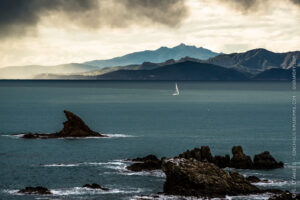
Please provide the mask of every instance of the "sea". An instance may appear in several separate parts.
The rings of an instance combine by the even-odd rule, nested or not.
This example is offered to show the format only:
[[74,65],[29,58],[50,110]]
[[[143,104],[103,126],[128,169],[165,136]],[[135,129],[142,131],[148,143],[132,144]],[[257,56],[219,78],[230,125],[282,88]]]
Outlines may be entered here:
[[[187,150],[205,145],[210,147],[213,155],[231,154],[231,146],[242,145],[245,154],[252,156],[267,150],[278,160],[284,162],[284,168],[272,170],[235,170],[246,176],[254,175],[268,181],[255,184],[261,188],[274,188],[300,192],[300,153],[295,155],[295,151],[300,145],[300,139],[295,138],[295,131],[291,128],[300,122],[296,115],[296,103],[295,98],[299,97],[299,90],[292,90],[292,82],[229,82],[213,81],[209,82],[169,81],[128,81],[18,80],[1,80],[0,85],[0,199],[25,200],[36,199],[67,200],[87,199],[100,200],[169,199],[197,199],[193,198],[161,195],[155,195],[162,192],[166,174],[159,170],[148,172],[132,172],[125,169],[130,163],[125,159],[140,157],[153,154],[159,157],[173,157]],[[91,129],[110,136],[109,138],[90,138],[80,139],[76,138],[60,139],[23,139],[14,135],[28,132],[53,133],[62,129],[65,118],[63,110],[68,110],[81,117]],[[51,190],[52,195],[23,195],[16,192],[27,186],[44,186]],[[268,199],[270,194],[231,197],[227,196],[226,199],[238,200],[253,199]],[[83,188],[82,185],[96,183],[111,190],[105,191]],[[173,96],[176,82],[181,94]]]

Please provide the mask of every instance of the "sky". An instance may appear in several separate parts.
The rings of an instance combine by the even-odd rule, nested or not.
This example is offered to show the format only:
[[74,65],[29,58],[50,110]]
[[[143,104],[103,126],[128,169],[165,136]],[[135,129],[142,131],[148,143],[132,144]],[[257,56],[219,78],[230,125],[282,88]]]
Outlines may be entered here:
[[0,67],[24,65],[53,65],[66,63],[83,62],[98,59],[107,59],[136,51],[157,49],[162,46],[173,47],[181,43],[207,48],[213,51],[226,53],[243,52],[255,48],[264,48],[276,52],[282,52],[300,50],[300,0],[0,0]]

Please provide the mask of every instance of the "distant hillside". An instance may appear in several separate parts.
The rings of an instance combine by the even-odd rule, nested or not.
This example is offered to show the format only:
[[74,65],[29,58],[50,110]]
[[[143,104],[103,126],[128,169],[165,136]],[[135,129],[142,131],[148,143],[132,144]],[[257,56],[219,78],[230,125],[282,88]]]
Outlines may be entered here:
[[212,58],[208,59],[206,62],[213,64],[218,65],[229,68],[234,68],[241,71],[244,71],[256,74],[265,70],[273,68],[278,68],[287,69],[291,68],[295,64],[300,67],[300,51],[291,52],[283,53],[276,53],[269,51],[265,49],[254,49],[243,53],[222,54]]
[[159,63],[145,62],[139,65],[131,65],[121,66],[111,67],[107,67],[100,69],[74,74],[63,74],[49,73],[45,73],[39,74],[34,77],[36,79],[91,79],[96,76],[115,71],[123,69],[124,70],[150,70],[159,67],[164,66],[175,63],[176,62],[181,62],[187,58],[176,61],[172,59],[171,59],[161,63]]
[[117,66],[121,66],[135,64],[141,64],[144,62],[152,62],[156,63],[163,62],[170,59],[174,59],[176,60],[186,56],[204,60],[218,55],[218,53],[209,50],[201,47],[197,48],[196,46],[190,46],[183,44],[178,45],[172,48],[164,47],[154,50],[149,50],[132,53],[119,57],[114,58],[107,60],[96,60],[83,63],[86,64],[101,67]]
[[184,61],[186,62],[182,62],[168,65],[150,70],[120,70],[108,73],[95,77],[96,79],[105,80],[245,80],[249,78],[242,73],[239,72],[233,69],[229,69],[214,65],[210,64],[188,61]]
[[127,55],[106,60],[96,60],[87,62],[80,64],[75,63],[59,65],[55,66],[42,66],[38,65],[22,66],[10,67],[0,68],[0,78],[11,79],[28,79],[39,78],[43,79],[68,78],[76,77],[81,76],[93,76],[121,69],[122,67],[133,69],[143,69],[145,68],[150,69],[156,67],[157,63],[164,62],[167,60],[171,60],[179,59],[187,56],[202,59],[207,59],[215,56],[219,54],[202,47],[198,48],[194,46],[189,46],[182,44],[172,48],[162,47],[156,50],[149,50],[127,54]]
[[[218,54],[206,49],[193,46],[189,46],[182,44],[172,48],[162,47],[153,51],[145,51],[133,53],[107,60],[100,60],[92,61],[81,64],[75,63],[52,66],[39,66],[37,65],[0,68],[0,78],[13,79],[95,79],[99,78],[107,79],[111,77],[116,80],[119,75],[119,79],[134,79],[136,76],[139,81],[144,75],[148,81],[147,74],[148,70],[156,73],[161,68],[165,69],[170,66],[177,66],[181,65],[187,68],[180,71],[183,75],[179,77],[178,72],[170,70],[170,79],[174,79],[176,75],[171,73],[177,73],[176,77],[181,79],[186,75],[190,75],[193,81],[193,75],[189,70],[190,66],[185,65],[181,63],[198,63],[199,67],[202,62],[202,66],[218,66],[240,72],[246,77],[254,77],[258,80],[258,74],[262,76],[266,76],[266,74],[260,74],[265,71],[269,74],[271,80],[273,75],[275,81],[277,76],[280,79],[279,72],[283,74],[288,72],[278,70],[268,71],[271,69],[289,69],[293,66],[300,66],[300,51],[281,53],[276,53],[263,49],[255,49],[242,53],[222,54]],[[223,77],[219,74],[214,78],[222,80],[226,80],[227,73]],[[198,58],[204,59],[215,55],[215,57],[204,60]],[[162,78],[168,80],[167,74]],[[207,80],[211,80],[212,76],[210,74]],[[162,79],[157,73],[158,80]],[[221,70],[216,70],[216,72],[221,73]],[[224,74],[229,71],[223,70]],[[184,79],[189,80],[187,76]],[[198,80],[204,80],[203,77]],[[137,72],[131,72],[135,70]]]
[[[265,71],[259,74],[254,77],[253,76],[253,80],[271,80],[275,81],[282,80],[291,81],[292,79],[292,69],[282,69],[274,68]],[[300,67],[297,67],[296,70],[296,74],[297,74],[300,74]],[[300,79],[299,75],[298,75],[297,80],[300,80]]]
[[96,67],[83,64],[71,63],[73,64],[67,64],[52,66],[42,66],[38,65],[22,66],[18,66],[14,67],[14,66],[10,67],[0,68],[0,70],[1,78],[10,79],[31,79],[35,78],[38,74],[49,73],[65,74],[80,73],[92,70],[99,69]]

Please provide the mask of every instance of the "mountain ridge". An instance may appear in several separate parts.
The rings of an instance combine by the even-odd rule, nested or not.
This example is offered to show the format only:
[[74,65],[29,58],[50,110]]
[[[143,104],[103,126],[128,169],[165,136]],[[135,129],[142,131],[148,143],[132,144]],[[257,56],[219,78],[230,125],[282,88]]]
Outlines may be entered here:
[[141,64],[144,62],[153,62],[157,63],[159,62],[163,62],[170,59],[174,59],[176,60],[186,56],[193,57],[199,59],[205,60],[211,57],[218,55],[219,54],[208,49],[202,47],[198,47],[181,43],[181,44],[171,48],[167,47],[161,47],[155,50],[147,50],[130,53],[123,56],[116,57],[111,59],[103,60],[96,60],[85,62],[83,63],[86,64],[101,67],[118,66],[123,65],[137,64]]
[[213,58],[210,58],[205,62],[221,66],[228,68],[234,68],[240,71],[243,71],[255,74],[257,74],[263,71],[273,68],[277,68],[288,69],[292,67],[293,65],[300,66],[300,51],[295,51],[280,53],[276,53],[262,48],[253,49],[242,53],[220,54]]

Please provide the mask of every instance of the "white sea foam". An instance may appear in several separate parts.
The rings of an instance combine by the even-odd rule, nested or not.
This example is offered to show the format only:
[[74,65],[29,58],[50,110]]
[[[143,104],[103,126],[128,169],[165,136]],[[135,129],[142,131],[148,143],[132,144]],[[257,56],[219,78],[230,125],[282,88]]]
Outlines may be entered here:
[[22,137],[23,136],[25,135],[23,134],[16,134],[12,135],[2,135],[0,136],[12,138],[14,139],[18,139]]
[[79,163],[77,164],[50,164],[42,165],[45,167],[74,167],[82,165]]
[[22,195],[22,194],[17,192],[20,190],[15,190],[3,189],[5,190],[1,190],[5,193],[18,195]]
[[[145,196],[141,196],[137,195],[132,197],[131,196],[130,200],[206,200],[206,198],[187,197],[182,196],[166,195],[159,195]],[[267,194],[252,195],[238,196],[227,196],[224,198],[213,198],[210,200],[265,200],[269,199],[270,195],[270,194],[265,193]]]
[[76,187],[72,188],[58,189],[49,190],[51,191],[53,195],[61,196],[72,195],[76,195],[95,194],[110,194],[123,193],[121,194],[140,193],[144,191],[144,190],[140,188],[135,188],[117,189],[111,189],[107,191],[102,190],[98,189],[93,189],[81,187]]
[[127,169],[127,166],[132,163],[138,163],[136,162],[128,161],[116,160],[116,161],[105,163],[105,167],[111,169],[115,170],[117,172],[105,172],[106,174],[117,173],[122,175],[126,175],[133,176],[131,175],[144,176],[150,176],[161,177],[165,177],[165,174],[161,171],[163,170],[157,170],[145,171],[135,172]]
[[124,138],[131,137],[135,137],[137,136],[122,134],[104,134],[110,137],[107,137],[107,139],[112,138]]
[[88,166],[105,166],[107,168],[118,169],[118,166],[125,166],[126,169],[126,161],[116,160],[112,160],[114,161],[102,162],[89,162],[71,163],[60,163],[44,164],[40,166],[47,167],[71,167]]
[[[83,195],[90,194],[88,195],[97,194],[115,194],[119,193],[126,194],[136,193],[140,193],[144,192],[144,190],[140,188],[129,188],[115,189],[111,189],[107,191],[106,191],[99,189],[93,189],[81,187],[73,187],[75,188],[70,188],[54,189],[50,189],[50,190],[52,194],[50,195],[42,195],[45,196],[59,196],[78,195]],[[3,192],[14,195],[23,195],[25,194],[18,193],[18,190],[3,190]]]
[[[136,137],[136,136],[124,134],[103,134],[109,136],[107,137],[92,137],[94,136],[88,137],[72,137],[56,138],[50,138],[53,139],[104,139],[121,138],[125,138]],[[16,139],[20,138],[25,135],[23,134],[13,134],[9,135],[5,134],[6,135],[2,135],[0,136],[7,137],[8,137]],[[39,139],[38,137],[37,139]]]
[[130,175],[146,176],[153,176],[158,177],[165,178],[166,176],[162,170],[156,170],[148,171],[134,172],[127,170],[127,171],[122,173],[123,175],[127,175],[132,176]]
[[290,181],[278,180],[268,180],[266,181],[260,181],[262,182],[253,183],[254,185],[259,186],[279,186],[288,185],[292,183]]

